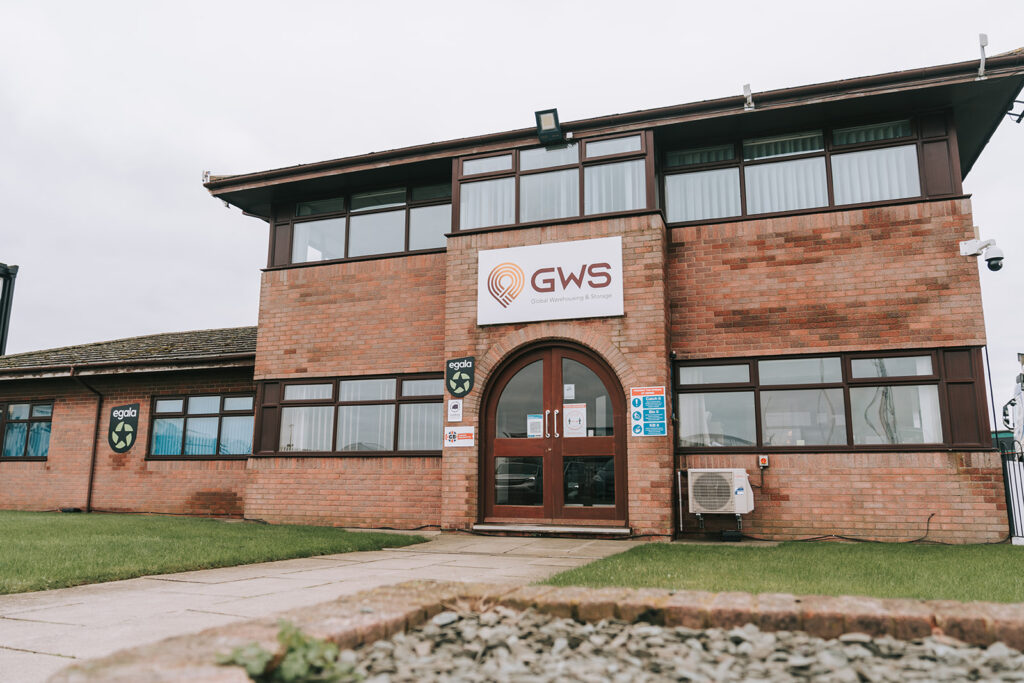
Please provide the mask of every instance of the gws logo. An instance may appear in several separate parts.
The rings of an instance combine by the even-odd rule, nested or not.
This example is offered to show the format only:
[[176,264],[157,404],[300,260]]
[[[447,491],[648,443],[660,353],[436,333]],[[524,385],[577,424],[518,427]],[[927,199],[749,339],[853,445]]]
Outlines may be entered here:
[[531,277],[531,288],[540,293],[548,293],[553,292],[559,287],[565,291],[571,285],[580,290],[584,284],[595,289],[607,287],[612,283],[611,265],[607,263],[583,264],[578,273],[571,270],[567,271],[560,267],[555,268],[549,267],[536,270]]
[[518,266],[512,263],[501,263],[493,268],[488,276],[487,283],[488,290],[491,295],[502,307],[507,308],[512,301],[521,293],[525,282],[525,276],[523,270]]

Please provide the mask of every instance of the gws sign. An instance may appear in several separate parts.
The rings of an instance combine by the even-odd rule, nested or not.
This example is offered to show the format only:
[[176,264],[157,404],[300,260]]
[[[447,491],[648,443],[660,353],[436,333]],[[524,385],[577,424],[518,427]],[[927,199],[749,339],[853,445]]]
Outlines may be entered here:
[[621,236],[505,249],[479,251],[478,256],[478,282],[477,301],[478,325],[611,316],[623,314],[623,281]]

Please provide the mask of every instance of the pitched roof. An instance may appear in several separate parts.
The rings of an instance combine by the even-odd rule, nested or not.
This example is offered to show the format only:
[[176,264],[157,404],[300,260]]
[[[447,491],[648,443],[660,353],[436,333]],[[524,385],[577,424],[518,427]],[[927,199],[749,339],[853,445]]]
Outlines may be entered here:
[[108,365],[148,363],[161,364],[193,360],[208,360],[256,353],[256,326],[244,327],[165,333],[9,355],[0,356],[0,373],[58,366],[87,365]]

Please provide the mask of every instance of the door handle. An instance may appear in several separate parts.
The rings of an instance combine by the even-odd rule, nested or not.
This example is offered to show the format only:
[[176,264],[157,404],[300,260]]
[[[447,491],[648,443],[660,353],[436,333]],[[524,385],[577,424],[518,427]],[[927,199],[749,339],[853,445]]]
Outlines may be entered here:
[[559,410],[555,408],[554,415],[554,421],[555,437],[558,438],[560,437],[557,426],[558,422]]
[[550,410],[545,410],[545,437],[550,438],[551,436],[549,428],[549,424]]

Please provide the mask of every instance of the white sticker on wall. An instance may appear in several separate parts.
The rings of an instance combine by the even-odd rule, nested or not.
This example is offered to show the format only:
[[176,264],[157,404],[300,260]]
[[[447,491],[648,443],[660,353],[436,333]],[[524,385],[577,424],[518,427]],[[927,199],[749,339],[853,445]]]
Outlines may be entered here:
[[445,427],[445,431],[444,446],[448,448],[471,447],[475,446],[475,431],[474,427]]
[[447,422],[461,422],[463,413],[463,399],[450,399],[448,402]]

